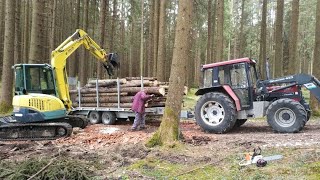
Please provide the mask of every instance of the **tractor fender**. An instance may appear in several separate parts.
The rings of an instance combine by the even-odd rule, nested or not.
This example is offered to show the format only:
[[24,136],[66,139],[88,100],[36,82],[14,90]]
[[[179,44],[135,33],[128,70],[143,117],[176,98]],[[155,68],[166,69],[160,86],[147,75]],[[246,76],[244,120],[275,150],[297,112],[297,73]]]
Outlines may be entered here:
[[218,86],[215,86],[207,88],[202,88],[197,90],[195,94],[196,96],[205,94],[209,92],[221,92],[231,97],[235,103],[237,111],[241,111],[241,107],[239,98],[237,96],[229,85],[222,85]]

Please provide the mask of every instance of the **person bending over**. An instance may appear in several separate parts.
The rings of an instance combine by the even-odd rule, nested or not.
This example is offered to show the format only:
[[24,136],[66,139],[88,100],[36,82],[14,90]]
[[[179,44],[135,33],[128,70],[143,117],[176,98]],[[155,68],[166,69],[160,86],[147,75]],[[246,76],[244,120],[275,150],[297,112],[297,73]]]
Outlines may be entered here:
[[145,129],[145,114],[146,116],[145,109],[145,105],[147,101],[153,97],[154,97],[154,94],[150,95],[147,95],[145,90],[144,89],[140,91],[133,97],[133,103],[131,108],[135,113],[135,117],[134,122],[130,130],[133,131],[142,130],[140,129]]

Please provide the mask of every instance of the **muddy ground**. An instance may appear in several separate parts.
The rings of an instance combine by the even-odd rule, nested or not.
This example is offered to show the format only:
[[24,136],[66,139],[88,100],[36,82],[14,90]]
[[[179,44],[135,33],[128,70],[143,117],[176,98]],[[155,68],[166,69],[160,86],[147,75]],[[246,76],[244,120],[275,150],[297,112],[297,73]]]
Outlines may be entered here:
[[[0,142],[0,160],[3,161],[19,162],[31,158],[53,158],[58,156],[69,157],[95,163],[93,172],[100,179],[117,179],[120,177],[125,177],[131,179],[157,179],[163,176],[144,173],[134,169],[133,165],[138,162],[155,157],[165,161],[170,164],[178,164],[187,169],[180,169],[179,172],[188,173],[188,167],[196,165],[204,166],[209,163],[218,164],[220,160],[227,158],[234,158],[233,163],[241,160],[242,154],[249,151],[256,147],[260,147],[263,153],[265,152],[272,153],[272,151],[279,152],[284,152],[276,149],[301,149],[314,152],[318,155],[320,150],[320,119],[312,119],[307,123],[305,127],[300,133],[292,134],[278,134],[274,133],[265,120],[260,120],[248,121],[242,126],[233,130],[227,134],[209,134],[201,130],[199,126],[192,120],[185,120],[181,121],[180,128],[183,135],[183,147],[178,148],[178,150],[165,150],[158,148],[153,148],[149,149],[144,146],[144,142],[153,134],[159,126],[160,122],[147,122],[147,129],[141,131],[131,132],[128,131],[131,125],[131,121],[120,121],[115,125],[91,125],[84,129],[74,129],[74,133],[71,137],[50,141],[42,141]],[[154,168],[144,165],[143,169]],[[170,171],[164,167],[157,167],[159,169],[164,168],[164,171]],[[169,173],[169,177],[176,177]],[[172,173],[177,175],[177,171]]]

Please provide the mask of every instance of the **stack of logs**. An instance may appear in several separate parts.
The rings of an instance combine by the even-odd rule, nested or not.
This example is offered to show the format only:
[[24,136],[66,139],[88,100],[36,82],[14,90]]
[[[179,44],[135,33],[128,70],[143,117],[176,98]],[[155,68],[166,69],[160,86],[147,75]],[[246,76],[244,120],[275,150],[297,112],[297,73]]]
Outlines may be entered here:
[[[90,80],[84,87],[80,89],[80,97],[78,97],[78,90],[70,90],[70,92],[74,107],[79,107],[79,100],[81,100],[81,107],[97,107],[97,91],[99,96],[99,107],[118,107],[118,96],[117,81],[119,81],[120,87],[120,108],[127,108],[131,107],[133,98],[135,94],[141,90],[141,81],[140,77],[127,77],[120,79],[114,79],[94,80]],[[168,88],[168,82],[160,82],[155,79],[157,78],[147,77],[143,77],[143,84],[144,88],[148,94],[153,94],[156,96],[148,102],[147,107],[164,107],[166,99]],[[98,83],[98,92],[97,89],[97,81]]]

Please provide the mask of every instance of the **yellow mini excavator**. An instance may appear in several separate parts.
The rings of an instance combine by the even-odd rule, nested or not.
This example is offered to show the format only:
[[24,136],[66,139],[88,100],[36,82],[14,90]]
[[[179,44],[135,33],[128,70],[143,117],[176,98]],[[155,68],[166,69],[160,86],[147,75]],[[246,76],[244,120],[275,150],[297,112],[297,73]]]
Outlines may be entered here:
[[66,61],[69,56],[82,45],[99,60],[102,61],[104,67],[106,68],[109,75],[113,75],[113,71],[118,65],[118,59],[117,54],[112,53],[108,54],[82,30],[78,29],[75,33],[68,38],[51,53],[51,65],[47,64],[17,64],[13,66],[15,73],[15,95],[13,98],[13,106],[14,108],[12,116],[9,116],[0,118],[0,140],[39,140],[56,139],[62,137],[71,136],[73,126],[83,128],[87,126],[87,121],[85,117],[71,115],[72,108],[72,104],[69,93],[69,87],[67,79],[66,67]]

